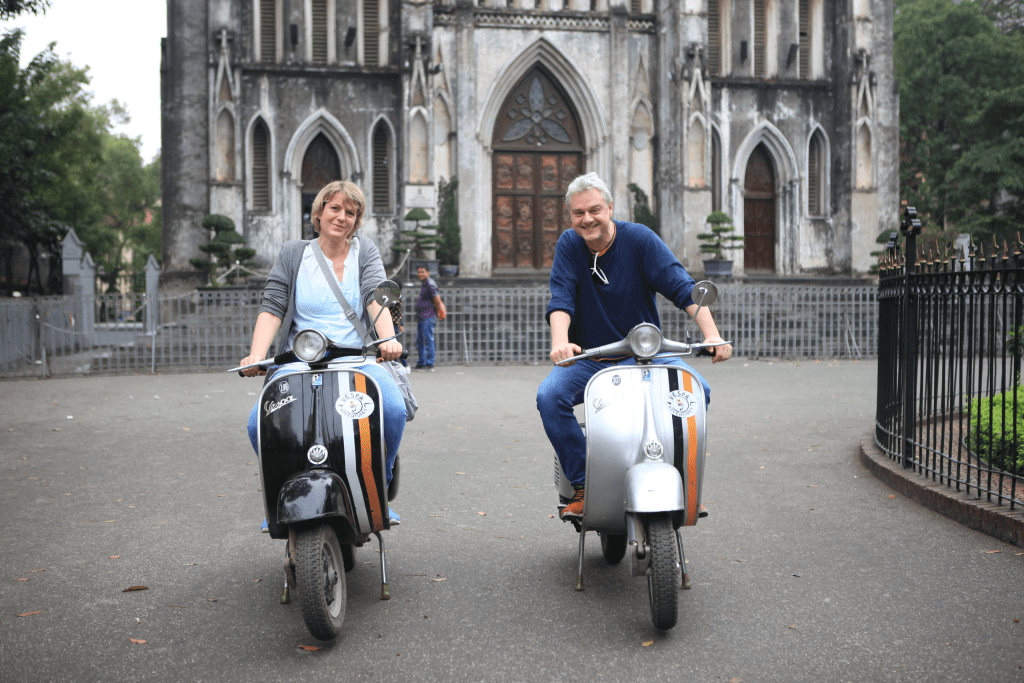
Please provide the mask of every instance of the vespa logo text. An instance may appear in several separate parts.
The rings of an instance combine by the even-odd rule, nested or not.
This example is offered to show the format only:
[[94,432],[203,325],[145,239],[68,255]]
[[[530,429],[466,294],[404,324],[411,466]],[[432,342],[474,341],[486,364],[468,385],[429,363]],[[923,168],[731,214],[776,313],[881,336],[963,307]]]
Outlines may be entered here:
[[267,401],[264,406],[265,411],[265,415],[269,415],[274,412],[280,409],[280,408],[297,400],[294,395],[289,395],[278,401]]

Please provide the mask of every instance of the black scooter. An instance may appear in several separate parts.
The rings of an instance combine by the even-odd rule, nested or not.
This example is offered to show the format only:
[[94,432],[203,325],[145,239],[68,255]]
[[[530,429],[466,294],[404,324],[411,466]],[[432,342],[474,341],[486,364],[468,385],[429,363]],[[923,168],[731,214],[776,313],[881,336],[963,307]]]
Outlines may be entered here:
[[[347,597],[345,574],[355,567],[355,551],[375,535],[380,548],[381,600],[389,600],[385,548],[380,532],[391,528],[388,505],[398,491],[399,463],[396,456],[391,485],[386,480],[386,446],[383,428],[383,404],[379,387],[372,377],[356,368],[378,353],[376,346],[395,337],[374,341],[366,339],[362,348],[339,347],[315,329],[298,332],[292,350],[256,364],[231,369],[229,373],[255,367],[265,369],[299,361],[308,364],[308,369],[267,375],[259,400],[258,444],[261,482],[270,537],[287,540],[282,605],[290,602],[289,587],[294,586],[309,633],[321,640],[331,640],[340,633],[345,614]],[[395,282],[385,281],[375,290],[374,299],[384,310],[399,303],[400,289]]]

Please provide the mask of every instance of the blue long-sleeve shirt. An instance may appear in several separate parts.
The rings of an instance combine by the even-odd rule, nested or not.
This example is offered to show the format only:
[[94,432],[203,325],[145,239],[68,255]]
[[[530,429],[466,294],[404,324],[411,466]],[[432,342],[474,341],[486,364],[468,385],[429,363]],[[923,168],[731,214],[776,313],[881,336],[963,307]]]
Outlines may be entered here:
[[609,282],[605,285],[590,273],[593,257],[583,239],[572,230],[565,231],[557,242],[550,278],[551,299],[546,314],[549,321],[552,311],[565,311],[572,319],[569,340],[587,350],[623,339],[634,326],[642,322],[649,322],[661,327],[654,294],[659,292],[681,310],[693,304],[691,294],[695,282],[660,238],[647,227],[635,223],[615,221],[616,236],[609,250],[597,259],[598,268],[605,274]]

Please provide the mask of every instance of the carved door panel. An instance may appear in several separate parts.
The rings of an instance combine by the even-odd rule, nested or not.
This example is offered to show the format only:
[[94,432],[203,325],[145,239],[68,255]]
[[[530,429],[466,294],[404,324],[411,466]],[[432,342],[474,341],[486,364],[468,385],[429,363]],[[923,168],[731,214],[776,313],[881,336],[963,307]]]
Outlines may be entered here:
[[744,184],[744,269],[775,271],[776,219],[776,193],[774,172],[768,151],[760,144],[749,157]]
[[495,127],[492,178],[493,208],[492,263],[494,268],[549,268],[553,259],[555,245],[560,234],[571,226],[564,204],[564,195],[570,182],[583,171],[582,143],[576,116],[560,90],[540,67],[531,70],[513,90],[504,104]]

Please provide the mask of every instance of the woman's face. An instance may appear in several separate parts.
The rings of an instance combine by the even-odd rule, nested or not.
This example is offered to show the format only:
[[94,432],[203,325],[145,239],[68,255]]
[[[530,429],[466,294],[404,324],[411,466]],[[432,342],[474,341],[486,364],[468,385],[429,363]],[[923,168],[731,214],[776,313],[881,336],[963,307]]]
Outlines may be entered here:
[[359,208],[358,204],[350,200],[343,194],[339,192],[334,194],[325,202],[319,218],[320,234],[330,239],[346,239],[354,232]]

